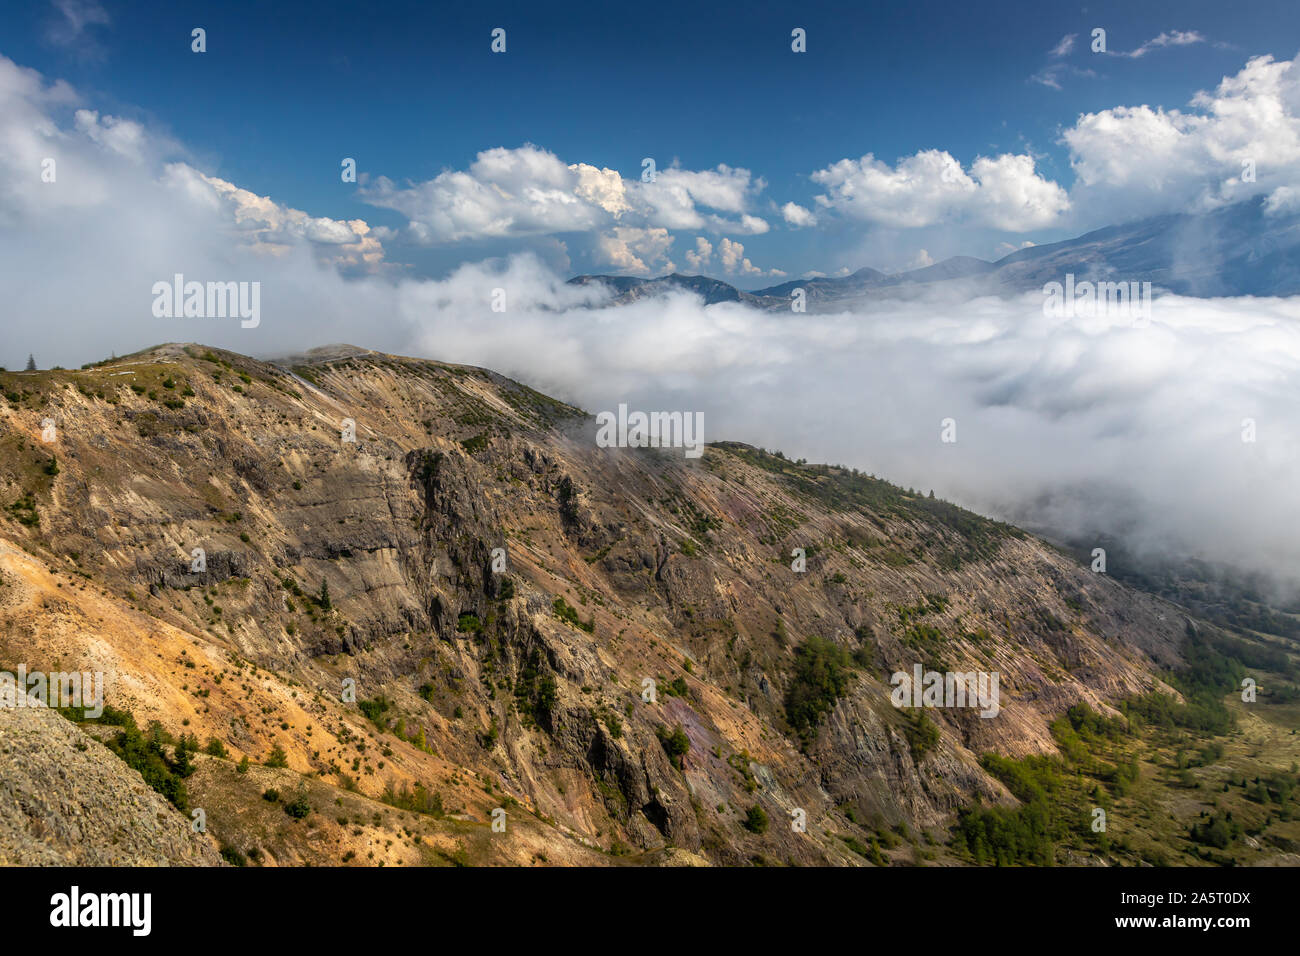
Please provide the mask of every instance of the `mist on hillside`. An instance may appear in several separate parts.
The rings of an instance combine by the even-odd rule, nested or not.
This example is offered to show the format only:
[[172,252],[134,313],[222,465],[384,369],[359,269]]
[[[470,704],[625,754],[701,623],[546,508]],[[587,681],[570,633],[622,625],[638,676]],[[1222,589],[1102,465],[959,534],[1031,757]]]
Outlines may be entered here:
[[[1300,547],[1295,538],[1300,501],[1294,490],[1300,435],[1300,299],[1156,297],[1148,323],[1121,316],[1053,318],[1044,315],[1042,293],[959,301],[936,294],[922,300],[880,302],[853,312],[818,315],[762,312],[735,303],[704,306],[693,295],[671,294],[616,307],[589,304],[534,262],[518,259],[502,271],[468,266],[444,282],[406,283],[397,288],[397,308],[418,354],[495,368],[594,412],[618,407],[705,412],[707,440],[740,440],[814,461],[840,463],[1065,537],[1112,534],[1138,552],[1221,561],[1293,583],[1300,574]],[[509,289],[509,321],[483,307],[486,288]],[[956,442],[941,441],[946,418],[955,425]]]

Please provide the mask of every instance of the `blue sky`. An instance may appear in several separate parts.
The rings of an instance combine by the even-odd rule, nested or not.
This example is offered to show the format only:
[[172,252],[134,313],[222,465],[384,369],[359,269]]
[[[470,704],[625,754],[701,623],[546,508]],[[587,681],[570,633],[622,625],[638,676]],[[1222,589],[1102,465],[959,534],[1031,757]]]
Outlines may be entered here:
[[[832,273],[867,265],[896,270],[961,253],[993,258],[1023,243],[1061,238],[1122,214],[1126,205],[998,223],[964,209],[882,222],[865,212],[817,206],[828,186],[811,178],[819,170],[869,154],[890,166],[923,150],[943,150],[969,171],[977,157],[1032,156],[1033,175],[1070,191],[1076,177],[1061,133],[1082,115],[1138,104],[1184,109],[1193,95],[1240,71],[1252,55],[1289,60],[1300,50],[1300,5],[1293,2],[1095,3],[1082,7],[1038,2],[865,4],[612,4],[598,11],[557,4],[495,4],[469,9],[426,3],[105,3],[61,0],[12,10],[0,54],[53,80],[65,80],[99,114],[128,119],[175,143],[190,166],[311,216],[364,221],[383,230],[384,261],[419,275],[442,276],[458,264],[532,248],[560,272],[637,272],[618,265],[637,260],[647,275],[668,269],[718,274],[751,289],[814,271]],[[582,163],[638,180],[643,156],[690,171],[748,170],[744,214],[761,219],[768,229],[671,228],[671,247],[634,237],[614,255],[593,246],[590,228],[501,235],[411,234],[411,195],[378,197],[339,180],[339,159],[355,156],[364,182],[385,176],[397,191],[470,167],[481,150],[535,145],[567,164]],[[789,201],[816,215],[816,228],[793,228],[779,210]],[[685,256],[699,236],[712,248],[696,269]],[[507,53],[491,54],[489,32],[507,29]],[[190,29],[207,30],[207,53],[190,52]],[[1107,30],[1107,55],[1088,49],[1094,27]],[[790,30],[806,29],[808,52],[791,52]],[[744,246],[723,264],[722,239]],[[1068,36],[1076,37],[1068,53],[1052,54]],[[1149,44],[1161,37],[1182,36],[1187,42]],[[652,217],[630,228],[663,226]]]

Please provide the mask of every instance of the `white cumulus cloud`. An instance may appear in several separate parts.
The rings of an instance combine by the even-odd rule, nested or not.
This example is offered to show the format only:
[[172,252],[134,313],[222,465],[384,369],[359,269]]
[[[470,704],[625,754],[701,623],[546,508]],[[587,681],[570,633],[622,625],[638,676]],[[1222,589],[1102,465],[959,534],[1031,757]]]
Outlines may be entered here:
[[787,202],[781,208],[782,215],[787,224],[797,228],[814,226],[818,223],[815,214],[806,208],[793,202]]
[[1225,77],[1214,90],[1197,93],[1187,111],[1139,105],[1119,107],[1082,115],[1063,135],[1077,179],[1071,198],[1096,222],[1164,212],[1204,209],[1300,185],[1300,73],[1296,60],[1276,61],[1270,56],[1253,57],[1236,75]]
[[1052,225],[1069,206],[1069,198],[1062,186],[1038,176],[1032,156],[1007,154],[975,159],[968,172],[946,150],[923,150],[891,166],[868,154],[857,160],[845,159],[813,173],[812,179],[827,190],[816,197],[818,204],[853,218],[891,227],[918,228],[942,222],[962,222],[1018,232]]
[[611,263],[630,258],[622,246],[627,236],[616,229],[708,230],[719,234],[756,235],[769,231],[769,223],[749,210],[755,197],[767,184],[747,170],[722,164],[711,170],[689,170],[674,166],[658,170],[652,181],[623,178],[618,171],[582,163],[568,164],[548,150],[530,144],[517,148],[498,147],[481,152],[467,170],[449,170],[428,181],[400,186],[384,176],[360,191],[371,204],[396,210],[408,219],[410,233],[420,243],[441,244],[463,241],[577,233],[592,234],[595,248]]

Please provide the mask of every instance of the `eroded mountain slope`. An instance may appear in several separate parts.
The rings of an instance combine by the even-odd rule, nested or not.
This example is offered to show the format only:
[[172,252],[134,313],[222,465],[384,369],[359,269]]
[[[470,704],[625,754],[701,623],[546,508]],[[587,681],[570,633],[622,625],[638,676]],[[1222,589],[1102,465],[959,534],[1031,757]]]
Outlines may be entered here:
[[[863,475],[793,462],[743,445],[715,444],[694,461],[665,449],[597,449],[591,417],[487,371],[336,347],[276,365],[198,346],[166,346],[78,372],[6,373],[0,417],[0,576],[25,581],[26,597],[0,606],[0,658],[39,667],[105,671],[108,702],[177,736],[220,741],[231,759],[204,758],[190,783],[194,799],[258,808],[255,788],[227,786],[240,756],[263,762],[277,745],[324,819],[333,799],[367,799],[419,785],[438,798],[437,826],[403,840],[426,850],[443,837],[473,862],[712,861],[862,862],[842,838],[885,824],[936,829],[973,798],[1010,799],[977,762],[987,750],[1015,756],[1055,750],[1046,724],[1078,700],[1097,707],[1153,686],[1152,665],[1176,665],[1187,622],[1175,607],[1117,585],[1026,534]],[[889,701],[888,674],[920,665],[1000,673],[1001,713],[986,720],[969,710],[929,710],[935,741]],[[822,637],[853,656],[845,684],[819,720],[803,721],[788,706],[801,692],[800,647]],[[212,813],[212,832],[225,846],[265,845],[277,838],[245,826],[245,812]],[[331,858],[325,831],[282,852],[287,862]],[[496,807],[510,820],[504,834],[488,827]],[[792,549],[806,550],[806,572],[791,571]],[[806,834],[788,825],[794,809],[806,811]],[[645,679],[656,681],[657,701],[642,700]],[[505,572],[493,572],[495,548],[506,551]],[[423,849],[392,862],[426,862]],[[773,825],[754,825],[756,805]]]

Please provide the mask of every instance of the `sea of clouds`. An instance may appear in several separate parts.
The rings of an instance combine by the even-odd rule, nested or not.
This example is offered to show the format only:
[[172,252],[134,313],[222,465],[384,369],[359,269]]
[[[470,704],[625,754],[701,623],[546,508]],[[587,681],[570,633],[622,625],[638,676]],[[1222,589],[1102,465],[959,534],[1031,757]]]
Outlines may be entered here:
[[[684,292],[613,306],[591,301],[534,261],[520,258],[499,269],[468,265],[443,282],[403,282],[396,290],[396,313],[415,353],[494,368],[595,412],[616,407],[704,411],[707,440],[741,440],[814,461],[843,463],[974,508],[1067,535],[1114,533],[1136,548],[1223,561],[1283,579],[1300,578],[1300,493],[1300,299],[1201,299],[1157,295],[1149,323],[1120,317],[1045,317],[1042,293],[955,301],[938,294],[925,300],[878,302],[849,313],[811,314],[760,311],[732,302],[708,306]],[[484,305],[490,288],[506,288],[510,312],[495,315]],[[956,421],[956,442],[940,441],[945,418]],[[1247,418],[1253,422],[1254,441],[1243,441]]]

